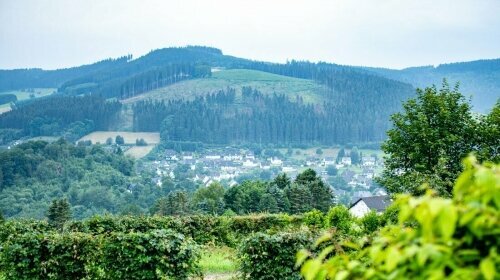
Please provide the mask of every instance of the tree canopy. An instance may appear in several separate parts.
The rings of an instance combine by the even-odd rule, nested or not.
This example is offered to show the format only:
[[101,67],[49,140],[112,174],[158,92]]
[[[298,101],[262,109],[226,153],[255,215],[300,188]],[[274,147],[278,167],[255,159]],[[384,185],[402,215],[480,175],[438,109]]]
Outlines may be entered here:
[[379,181],[390,193],[404,193],[421,194],[419,187],[422,183],[429,183],[440,195],[450,196],[454,180],[462,170],[461,159],[471,152],[480,150],[484,146],[484,159],[494,159],[491,154],[497,152],[491,150],[498,141],[498,123],[495,118],[499,108],[494,109],[491,116],[485,118],[483,128],[479,129],[480,118],[474,117],[471,112],[471,107],[459,90],[458,85],[451,89],[445,80],[440,90],[433,86],[417,91],[417,96],[405,102],[403,112],[395,113],[391,118],[394,127],[387,132],[388,138],[381,147],[386,154],[385,163],[385,169]]

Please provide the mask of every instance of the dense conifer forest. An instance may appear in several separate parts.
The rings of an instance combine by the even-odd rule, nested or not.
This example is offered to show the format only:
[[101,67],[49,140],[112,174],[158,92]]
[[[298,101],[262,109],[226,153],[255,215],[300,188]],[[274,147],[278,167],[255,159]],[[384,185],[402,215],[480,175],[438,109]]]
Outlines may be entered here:
[[97,95],[73,96],[58,95],[51,97],[47,97],[19,104],[11,111],[0,115],[0,132],[2,144],[7,144],[13,133],[17,135],[16,137],[29,136],[63,136],[69,140],[73,141],[94,130],[106,130],[110,124],[116,121],[116,116],[121,108],[121,103],[114,101],[109,101]]
[[325,144],[381,141],[384,137],[384,132],[388,127],[386,112],[379,110],[381,106],[397,108],[398,93],[386,100],[377,96],[370,98],[362,98],[361,94],[354,101],[352,95],[336,96],[337,102],[326,102],[320,105],[306,104],[300,99],[291,101],[286,96],[278,95],[267,96],[255,89],[247,87],[242,89],[242,95],[237,98],[234,89],[228,89],[189,101],[182,100],[163,102],[148,101],[135,104],[133,108],[134,112],[134,130],[139,131],[161,131],[162,139],[166,141],[186,141],[203,142],[215,144],[249,143],[284,144]]

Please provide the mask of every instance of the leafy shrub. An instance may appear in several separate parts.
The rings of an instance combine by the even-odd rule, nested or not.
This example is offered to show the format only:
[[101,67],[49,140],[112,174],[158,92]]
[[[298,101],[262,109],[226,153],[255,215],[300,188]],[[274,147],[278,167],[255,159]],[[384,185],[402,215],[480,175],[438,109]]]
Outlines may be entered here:
[[[301,269],[302,275],[307,279],[468,279],[498,279],[497,270],[500,266],[499,245],[500,205],[500,165],[478,165],[473,157],[464,161],[465,169],[455,183],[452,199],[436,197],[435,192],[430,190],[422,197],[414,197],[407,195],[400,195],[395,202],[399,210],[398,217],[398,224],[385,226],[368,246],[351,255],[342,254],[326,259],[325,255],[332,250],[332,247],[325,248],[320,256],[306,260]],[[303,251],[300,255],[299,264],[305,260],[308,253]]]
[[381,222],[381,218],[379,216],[375,211],[370,212],[360,219],[360,223],[362,227],[365,234],[369,234],[375,232],[379,227]]
[[351,215],[346,207],[342,205],[330,208],[326,216],[326,227],[332,227],[336,228],[339,233],[348,233],[351,229],[353,223],[353,219]]
[[325,215],[321,211],[314,209],[310,211],[305,213],[304,212],[303,219],[305,225],[306,225],[320,228],[324,226],[325,220]]
[[21,235],[25,233],[44,233],[51,232],[53,228],[45,221],[31,220],[24,220],[10,219],[0,224],[0,244],[6,242],[9,237],[15,235]]
[[177,279],[187,279],[189,275],[198,274],[199,270],[197,264],[199,256],[196,245],[190,239],[186,239],[182,234],[167,230],[155,230],[145,233],[114,233],[103,235],[96,235],[75,232],[69,233],[59,233],[51,232],[43,233],[32,232],[11,235],[3,245],[0,257],[0,271],[4,272],[7,279],[160,279],[166,277]]
[[299,228],[303,223],[302,216],[276,215],[267,215],[232,216],[234,217],[221,216],[199,215],[176,217],[168,216],[162,217],[158,216],[148,217],[112,216],[96,216],[86,220],[74,222],[68,225],[68,230],[75,232],[83,232],[95,234],[99,234],[117,232],[145,232],[156,229],[169,229],[183,234],[194,239],[198,243],[202,244],[211,243],[218,243],[233,246],[238,240],[245,238],[251,233],[282,230],[286,229]]
[[298,271],[295,267],[295,253],[298,249],[303,248],[309,245],[311,241],[309,234],[301,232],[299,233],[282,233],[271,235],[260,233],[254,234],[244,241],[239,249],[238,254],[240,261],[240,269],[245,279],[301,279],[300,275]]
[[382,226],[393,224],[397,224],[398,223],[398,219],[399,209],[398,205],[394,204],[392,204],[384,211],[380,217],[380,221]]
[[166,276],[176,279],[187,279],[190,275],[200,273],[197,264],[199,258],[199,254],[194,243],[188,240],[181,234],[168,230],[155,230],[147,233],[114,233],[104,238],[101,254],[98,261],[99,271],[104,275],[103,279],[161,279]]
[[95,259],[96,249],[98,241],[89,234],[75,233],[70,235],[66,234],[50,233],[44,234],[32,232],[28,232],[20,235],[13,235],[3,246],[0,259],[1,265],[1,270],[4,272],[7,279],[81,279],[90,276],[87,268]]

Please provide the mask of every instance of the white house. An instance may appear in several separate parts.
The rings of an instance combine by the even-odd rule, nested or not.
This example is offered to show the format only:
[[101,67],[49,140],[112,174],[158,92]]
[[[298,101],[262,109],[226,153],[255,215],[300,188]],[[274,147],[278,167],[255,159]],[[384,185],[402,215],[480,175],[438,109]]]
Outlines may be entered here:
[[324,166],[331,165],[335,165],[336,163],[335,159],[332,157],[325,157],[323,160],[323,164]]
[[392,202],[389,196],[385,195],[386,196],[380,196],[362,197],[357,200],[350,206],[349,211],[353,216],[360,218],[364,216],[368,213],[374,210],[380,215]]
[[348,165],[348,166],[352,164],[351,158],[349,157],[342,157],[341,162],[342,164],[347,165]]
[[291,166],[283,166],[282,168],[282,172],[288,173],[292,172],[297,171],[297,169]]
[[369,156],[367,157],[362,157],[362,165],[365,166],[375,166],[376,161],[375,157]]
[[255,160],[255,158],[254,154],[250,153],[248,153],[245,155],[245,159],[250,160]]
[[185,153],[182,158],[184,159],[182,160],[193,160],[194,158],[193,154],[191,153]]
[[272,166],[281,166],[283,165],[283,161],[281,159],[277,158],[272,158],[267,160],[271,161],[270,162]]
[[221,158],[221,156],[217,154],[209,154],[205,156],[205,159],[212,160],[220,160]]
[[259,164],[253,161],[247,159],[244,163],[243,161],[243,167],[250,168],[256,167],[260,165]]

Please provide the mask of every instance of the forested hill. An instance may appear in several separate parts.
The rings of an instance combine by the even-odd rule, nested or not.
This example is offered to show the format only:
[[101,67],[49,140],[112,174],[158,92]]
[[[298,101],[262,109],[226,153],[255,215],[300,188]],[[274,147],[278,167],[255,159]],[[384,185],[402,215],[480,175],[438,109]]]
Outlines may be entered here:
[[[473,100],[490,108],[498,97],[499,81],[498,61],[491,61],[445,65],[435,68],[415,68],[399,71],[395,70],[353,67],[321,62],[292,61],[285,63],[271,63],[251,60],[224,55],[221,50],[209,47],[189,46],[190,47],[157,49],[137,59],[127,56],[116,59],[108,59],[94,64],[66,69],[46,71],[39,69],[11,70],[0,71],[0,91],[42,87],[58,87],[57,94],[40,100],[33,99],[28,102],[14,102],[11,112],[0,114],[0,145],[4,145],[20,137],[72,135],[69,140],[98,128],[106,130],[122,126],[126,128],[141,131],[160,131],[163,120],[173,117],[176,131],[168,130],[168,135],[179,141],[194,141],[205,140],[212,143],[225,144],[268,139],[271,143],[288,144],[292,143],[311,144],[378,142],[384,139],[386,130],[389,126],[389,116],[401,109],[401,103],[415,94],[415,89],[408,81],[417,86],[428,86],[433,83],[440,84],[443,77],[448,77],[451,82],[463,78],[462,84],[466,89],[473,87],[489,93]],[[227,112],[226,104],[209,104],[207,95],[234,90],[235,94]],[[250,87],[253,92],[258,92],[258,104],[243,96],[243,87]],[[274,135],[277,126],[294,128],[294,133]],[[181,103],[147,104],[149,98],[160,101],[177,100]],[[250,121],[244,124],[231,120],[231,114]],[[81,105],[81,109],[91,107],[82,114],[78,109],[80,102],[96,102],[92,105]],[[128,104],[147,101],[132,112]],[[275,110],[289,110],[295,108],[294,117]],[[196,114],[204,114],[214,122],[206,123],[207,119],[196,118]],[[190,88],[176,86],[188,84],[201,90],[196,93]],[[210,88],[205,85],[218,85],[228,82],[222,87]],[[305,90],[296,89],[297,84],[307,86]],[[193,113],[178,112],[178,108],[184,108]],[[194,105],[204,110],[191,110]],[[280,102],[281,107],[277,108],[273,102]],[[164,113],[152,108],[164,108]],[[312,129],[316,131],[311,135],[306,131]],[[61,104],[69,104],[67,108],[61,108]],[[124,123],[117,121],[120,115]],[[249,133],[251,129],[260,133]],[[117,100],[125,104],[121,107]]]
[[30,88],[57,88],[65,82],[72,79],[93,73],[103,71],[108,71],[127,63],[131,56],[125,56],[115,59],[107,59],[93,64],[57,70],[43,70],[38,68],[30,69],[0,70],[0,91],[16,90]]
[[[93,64],[65,69],[53,70],[31,69],[0,70],[0,91],[30,88],[41,88],[45,87],[58,88],[60,92],[75,93],[99,92],[107,96],[120,97],[120,91],[128,85],[135,83],[140,92],[165,85],[185,78],[206,76],[210,74],[210,66],[218,66],[234,68],[243,65],[247,60],[224,55],[216,48],[192,46],[180,48],[166,48],[152,51],[144,56],[134,59],[129,55],[115,59],[107,59]],[[155,75],[154,81],[149,79]]]
[[489,60],[480,60],[468,62],[463,62],[437,65],[437,67],[432,66],[414,67],[398,70],[379,68],[363,68],[378,74],[384,77],[412,84],[413,86],[422,88],[434,84],[440,84],[444,77],[451,84],[460,83],[461,91],[467,96],[472,96],[472,102],[474,111],[485,112],[491,109],[493,105],[500,97],[500,59],[491,59]]

